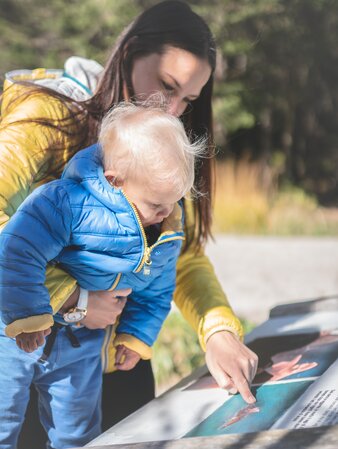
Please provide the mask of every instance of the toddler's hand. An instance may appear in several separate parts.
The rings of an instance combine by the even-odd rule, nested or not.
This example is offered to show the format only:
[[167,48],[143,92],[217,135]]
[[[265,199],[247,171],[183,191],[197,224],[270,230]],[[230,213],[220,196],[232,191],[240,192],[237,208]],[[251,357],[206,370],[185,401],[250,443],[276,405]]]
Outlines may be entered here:
[[16,336],[16,343],[19,348],[24,351],[30,353],[34,351],[45,344],[45,337],[50,334],[51,328],[45,330],[28,333],[24,332]]
[[135,367],[141,358],[139,354],[123,345],[118,345],[116,349],[115,362],[115,367],[119,370],[126,370],[124,371],[130,370]]

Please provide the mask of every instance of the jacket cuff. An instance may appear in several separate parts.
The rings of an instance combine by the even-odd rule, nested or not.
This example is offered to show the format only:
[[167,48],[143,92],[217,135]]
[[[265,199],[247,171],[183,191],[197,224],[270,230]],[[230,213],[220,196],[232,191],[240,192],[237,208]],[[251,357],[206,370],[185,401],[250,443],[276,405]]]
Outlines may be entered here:
[[8,337],[14,338],[18,335],[23,332],[28,333],[45,330],[50,328],[54,323],[53,316],[49,314],[44,314],[42,315],[32,316],[25,318],[17,320],[11,323],[5,328],[5,332]]
[[115,348],[119,345],[123,345],[139,354],[143,360],[146,360],[151,359],[152,355],[152,351],[151,347],[147,345],[143,342],[135,337],[131,335],[122,333],[117,335],[116,336],[113,343]]
[[201,347],[206,352],[206,345],[207,341],[214,333],[222,331],[227,331],[231,332],[236,335],[242,340],[244,336],[242,326],[238,318],[234,316],[230,308],[228,307],[220,306],[212,309],[201,319],[199,324],[198,331],[198,335]]

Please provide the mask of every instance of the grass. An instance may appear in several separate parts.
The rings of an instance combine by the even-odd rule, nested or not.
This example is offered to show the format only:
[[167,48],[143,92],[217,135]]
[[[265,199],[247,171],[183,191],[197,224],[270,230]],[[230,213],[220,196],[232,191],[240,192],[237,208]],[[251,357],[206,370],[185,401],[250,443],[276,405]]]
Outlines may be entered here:
[[237,164],[233,163],[219,163],[216,167],[216,194],[214,202],[214,227],[216,232],[245,233],[261,233],[266,227],[266,219],[269,208],[267,195],[260,180],[262,177],[260,167],[257,165],[242,163]]
[[306,235],[321,236],[325,235],[338,236],[338,209],[326,209],[319,206],[314,198],[304,193],[301,189],[291,186],[287,186],[280,190],[277,189],[276,178],[273,174],[273,170],[262,166],[258,163],[250,163],[242,161],[236,163],[231,161],[226,163],[218,163],[216,169],[216,192],[214,204],[214,232],[223,233],[273,235]]

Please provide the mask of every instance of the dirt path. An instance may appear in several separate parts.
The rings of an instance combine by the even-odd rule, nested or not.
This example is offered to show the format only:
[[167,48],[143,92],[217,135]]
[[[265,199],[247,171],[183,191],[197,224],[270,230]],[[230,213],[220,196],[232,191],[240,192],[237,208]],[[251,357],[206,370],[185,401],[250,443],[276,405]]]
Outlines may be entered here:
[[207,253],[212,261],[220,281],[229,298],[234,309],[238,315],[257,324],[267,319],[270,308],[278,304],[298,301],[338,293],[338,238],[257,237],[217,235],[215,243],[209,244],[207,248]]

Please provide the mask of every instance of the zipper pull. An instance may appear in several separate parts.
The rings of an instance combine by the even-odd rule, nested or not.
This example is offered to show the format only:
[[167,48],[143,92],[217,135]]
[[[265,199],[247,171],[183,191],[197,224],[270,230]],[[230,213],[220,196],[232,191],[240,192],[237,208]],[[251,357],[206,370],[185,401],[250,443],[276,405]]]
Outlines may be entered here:
[[145,264],[143,268],[143,274],[147,276],[150,275],[151,271],[150,266],[146,264]]
[[152,263],[150,255],[150,248],[147,247],[145,251],[145,260],[143,268],[143,274],[147,276],[150,275],[151,271],[150,267]]

